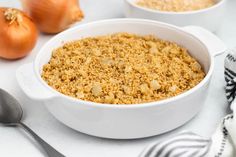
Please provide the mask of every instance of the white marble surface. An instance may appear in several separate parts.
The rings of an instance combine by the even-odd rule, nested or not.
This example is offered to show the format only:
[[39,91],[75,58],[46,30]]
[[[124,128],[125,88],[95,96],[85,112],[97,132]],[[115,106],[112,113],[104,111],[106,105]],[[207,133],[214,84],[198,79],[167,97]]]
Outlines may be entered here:
[[[227,103],[224,94],[223,62],[225,54],[215,58],[215,62],[216,64],[210,88],[207,99],[203,108],[199,114],[195,118],[185,125],[175,130],[168,133],[150,138],[135,140],[110,140],[93,137],[77,132],[65,126],[52,117],[41,102],[31,101],[21,90],[16,81],[15,74],[15,70],[21,65],[32,61],[36,55],[41,46],[51,38],[51,36],[41,34],[36,46],[30,55],[23,59],[15,61],[0,60],[0,87],[6,90],[17,98],[23,106],[25,113],[23,121],[39,135],[49,143],[68,157],[121,157],[137,157],[144,147],[148,145],[149,143],[161,140],[184,130],[190,130],[207,137],[212,133],[221,119],[227,112]],[[46,155],[29,135],[19,128],[0,126],[0,157],[41,157]],[[81,0],[81,5],[85,12],[86,18],[84,22],[108,18],[123,17],[123,0]],[[228,46],[229,48],[236,45],[236,0],[228,0],[227,11],[227,16],[223,19],[218,19],[222,21],[223,25],[217,34]],[[0,0],[0,6],[16,7],[20,9],[20,5],[18,1]]]

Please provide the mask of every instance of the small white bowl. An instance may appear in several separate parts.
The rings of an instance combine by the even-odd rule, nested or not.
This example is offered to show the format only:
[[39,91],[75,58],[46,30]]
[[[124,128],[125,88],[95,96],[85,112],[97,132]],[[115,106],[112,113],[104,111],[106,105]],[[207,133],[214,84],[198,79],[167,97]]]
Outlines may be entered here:
[[217,0],[218,2],[214,6],[207,8],[199,10],[194,11],[178,12],[174,12],[160,11],[143,7],[136,4],[137,0],[124,0],[125,8],[124,6],[125,15],[126,17],[131,18],[141,18],[155,20],[160,21],[179,26],[195,25],[198,26],[203,27],[213,32],[217,31],[220,26],[223,22],[224,14],[226,8],[225,5],[227,0]]
[[[83,133],[100,137],[118,139],[127,139],[140,138],[157,135],[171,130],[184,124],[196,115],[201,108],[207,95],[208,86],[212,75],[214,64],[213,56],[223,52],[226,48],[224,44],[213,34],[201,28],[193,26],[182,28],[160,22],[138,19],[112,19],[84,24],[67,30],[55,36],[42,47],[33,63],[30,63],[22,66],[18,69],[16,74],[19,85],[30,98],[43,101],[50,112],[59,120],[68,126]],[[116,33],[119,32],[126,32],[144,35],[153,35],[163,39],[177,43],[187,48],[192,56],[200,62],[206,73],[205,78],[196,86],[190,90],[177,96],[160,101],[140,104],[124,105],[101,104],[77,99],[61,94],[49,86],[41,77],[42,68],[49,60],[54,49],[69,41],[76,40],[87,37]]]

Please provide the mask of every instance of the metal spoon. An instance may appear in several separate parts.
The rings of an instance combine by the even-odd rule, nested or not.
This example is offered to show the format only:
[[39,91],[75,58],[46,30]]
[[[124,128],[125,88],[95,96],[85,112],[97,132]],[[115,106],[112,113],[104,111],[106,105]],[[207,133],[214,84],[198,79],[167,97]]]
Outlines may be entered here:
[[20,104],[19,103],[15,98],[8,93],[2,89],[0,89],[0,123],[4,124],[5,125],[15,126],[19,126],[23,128],[31,134],[34,138],[43,148],[49,157],[66,157],[60,153],[47,143],[31,130],[31,129],[21,122],[21,119],[23,115],[23,111]]

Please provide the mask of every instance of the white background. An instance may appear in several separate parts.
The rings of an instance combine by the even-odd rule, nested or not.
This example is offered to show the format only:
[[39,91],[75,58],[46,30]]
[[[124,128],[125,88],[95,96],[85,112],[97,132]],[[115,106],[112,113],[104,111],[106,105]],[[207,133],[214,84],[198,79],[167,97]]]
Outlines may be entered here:
[[[32,62],[41,46],[51,38],[52,36],[41,34],[36,46],[30,55],[23,59],[15,61],[0,60],[0,87],[8,91],[18,99],[22,105],[25,113],[23,121],[39,135],[55,148],[64,154],[69,157],[137,157],[144,147],[151,143],[168,137],[184,130],[190,130],[207,137],[214,131],[221,119],[227,112],[227,104],[224,93],[223,63],[225,54],[215,58],[215,62],[216,64],[210,88],[206,102],[201,112],[191,121],[182,127],[166,134],[149,138],[136,140],[110,140],[93,137],[77,132],[65,126],[52,117],[41,102],[32,101],[23,93],[16,82],[15,71],[19,66],[25,63]],[[45,155],[37,144],[29,135],[19,128],[0,126],[0,157],[41,157]],[[81,4],[86,16],[84,22],[108,18],[112,18],[123,17],[123,0],[81,0]],[[236,0],[228,0],[227,9],[227,14],[224,19],[218,19],[222,21],[222,27],[216,34],[226,43],[229,48],[236,46]],[[19,2],[15,0],[0,0],[0,7],[4,6],[21,8]]]

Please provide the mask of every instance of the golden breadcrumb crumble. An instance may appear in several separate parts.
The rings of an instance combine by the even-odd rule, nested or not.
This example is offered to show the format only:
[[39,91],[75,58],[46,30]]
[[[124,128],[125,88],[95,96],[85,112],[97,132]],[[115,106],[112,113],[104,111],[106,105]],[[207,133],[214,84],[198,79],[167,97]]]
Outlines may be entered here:
[[156,10],[165,11],[178,12],[191,11],[203,9],[210,7],[216,4],[216,0],[137,0],[137,5],[148,8]]
[[202,69],[200,64],[192,57],[188,53],[186,49],[174,43],[159,39],[153,36],[143,36],[126,33],[119,33],[109,35],[94,37],[90,37],[67,43],[53,51],[50,61],[43,67],[42,78],[52,87],[63,94],[84,100],[101,103],[116,104],[135,104],[156,101],[175,96],[188,90],[195,86],[204,78],[205,74]]

